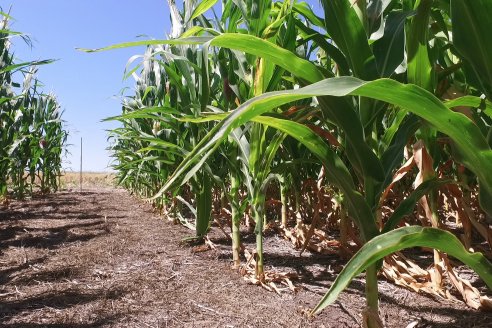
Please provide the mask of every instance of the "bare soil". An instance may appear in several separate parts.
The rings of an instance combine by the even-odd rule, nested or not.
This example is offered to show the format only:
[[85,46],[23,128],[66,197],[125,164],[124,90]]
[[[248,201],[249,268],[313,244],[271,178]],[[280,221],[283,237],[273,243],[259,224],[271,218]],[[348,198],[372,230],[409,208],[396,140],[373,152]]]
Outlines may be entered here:
[[[265,245],[267,269],[297,273],[300,278],[293,283],[300,289],[297,293],[285,292],[280,295],[247,283],[239,273],[230,268],[231,258],[228,242],[216,233],[216,249],[203,251],[203,247],[191,245],[182,239],[194,235],[192,231],[158,216],[150,206],[132,197],[124,190],[100,187],[81,191],[69,190],[24,201],[14,201],[0,208],[0,327],[205,327],[360,327],[361,312],[364,307],[363,277],[354,281],[335,303],[317,316],[311,318],[306,314],[317,304],[344,264],[338,257],[305,252],[302,256],[286,241],[273,234],[267,236]],[[492,313],[474,311],[459,303],[435,299],[400,288],[380,280],[381,315],[387,327],[492,327]],[[245,235],[246,244],[254,242],[253,235]]]

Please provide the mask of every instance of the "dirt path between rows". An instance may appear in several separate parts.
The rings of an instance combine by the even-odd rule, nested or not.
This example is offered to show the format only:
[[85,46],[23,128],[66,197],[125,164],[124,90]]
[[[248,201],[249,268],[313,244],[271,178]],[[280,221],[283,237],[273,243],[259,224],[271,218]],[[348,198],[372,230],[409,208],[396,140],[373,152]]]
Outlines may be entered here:
[[[0,209],[0,327],[203,327],[360,327],[360,312],[364,305],[362,280],[355,281],[333,306],[329,307],[320,315],[310,319],[305,313],[315,306],[343,264],[336,256],[318,255],[307,252],[300,257],[288,242],[274,235],[267,237],[265,248],[268,268],[298,273],[301,280],[293,282],[301,289],[296,293],[286,292],[280,295],[249,284],[236,272],[230,269],[230,252],[226,241],[216,240],[217,249],[200,252],[194,247],[182,242],[184,238],[192,235],[192,231],[157,216],[150,207],[119,189],[99,188],[81,192],[66,191],[21,202],[15,201]],[[492,314],[473,311],[459,303],[434,299],[411,292],[380,281],[381,313],[388,327],[492,327]],[[253,240],[252,236],[245,235],[245,241]]]

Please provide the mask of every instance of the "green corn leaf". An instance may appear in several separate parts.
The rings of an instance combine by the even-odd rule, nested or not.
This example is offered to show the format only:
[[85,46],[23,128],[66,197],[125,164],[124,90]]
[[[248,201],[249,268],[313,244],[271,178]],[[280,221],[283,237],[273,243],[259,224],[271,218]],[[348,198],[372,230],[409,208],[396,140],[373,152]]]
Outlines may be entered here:
[[218,0],[203,0],[205,1],[200,1],[198,6],[197,6],[193,12],[193,13],[190,18],[190,21],[196,18],[204,13],[216,4]]
[[388,220],[385,224],[382,232],[384,233],[392,230],[397,227],[397,226],[404,217],[411,214],[417,203],[423,196],[427,195],[430,191],[435,190],[440,187],[447,184],[453,183],[453,180],[445,179],[441,179],[433,178],[425,181],[416,188],[408,197],[403,200],[395,210]]
[[480,98],[481,97],[471,96],[464,96],[455,99],[449,100],[444,102],[444,104],[447,108],[451,108],[459,106],[466,106],[473,107],[477,108],[481,106],[485,101]]
[[480,108],[483,112],[492,117],[491,112],[492,114],[492,102],[486,99],[482,99],[481,97],[471,96],[464,96],[444,102],[444,104],[447,108],[451,108],[461,106],[471,107],[476,108]]
[[343,54],[340,50],[328,41],[327,35],[322,34],[312,29],[305,25],[300,21],[296,19],[296,25],[298,29],[304,33],[300,35],[305,35],[304,42],[313,41],[329,56],[336,62],[338,66],[338,70],[340,71],[340,75],[350,75],[350,72],[346,57]]
[[206,48],[198,52],[199,56],[199,64],[201,65],[200,88],[200,95],[201,111],[205,110],[209,101],[210,93],[210,84],[208,70],[208,64],[209,66],[208,57],[208,49]]
[[5,66],[0,69],[0,74],[5,74],[3,73],[11,72],[15,70],[24,68],[42,65],[50,64],[56,61],[57,60],[38,60],[40,61],[35,61],[19,63],[17,64],[7,65]]
[[481,209],[485,211],[485,212],[489,215],[485,217],[489,224],[492,224],[492,192],[489,191],[491,190],[485,187],[487,186],[482,186],[482,184],[480,180],[479,182],[479,202]]
[[224,47],[249,53],[264,58],[281,67],[289,71],[293,74],[311,83],[319,81],[324,78],[317,66],[307,60],[301,58],[289,51],[277,46],[272,43],[254,36],[250,35],[234,33],[227,33],[214,37],[190,37],[181,39],[167,40],[152,40],[129,42],[114,45],[97,49],[88,49],[78,48],[82,51],[89,52],[104,51],[138,46],[157,45],[169,44],[178,45],[202,44],[207,43],[211,46]]
[[398,110],[395,116],[391,125],[385,127],[385,130],[383,135],[381,138],[381,142],[385,145],[390,145],[390,143],[394,140],[395,134],[399,131],[400,125],[404,122],[406,117],[407,117],[407,112],[403,110]]
[[167,148],[174,149],[180,149],[180,146],[177,145],[170,142],[165,141],[157,138],[143,137],[139,137],[139,141],[146,141],[154,145],[156,145],[165,149]]
[[208,43],[212,46],[223,47],[241,51],[261,57],[285,69],[300,78],[301,78],[310,83],[316,82],[324,78],[323,75],[316,65],[307,60],[301,58],[293,53],[278,46],[272,43],[250,35],[226,33],[216,37]]
[[323,19],[319,17],[314,13],[306,2],[295,2],[293,6],[293,11],[297,12],[298,13],[305,17],[309,22],[316,26],[320,26],[320,27],[324,26],[323,21]]
[[366,269],[372,264],[395,252],[408,248],[415,247],[429,247],[445,252],[463,262],[475,271],[485,282],[492,289],[492,264],[480,253],[469,253],[455,236],[449,232],[434,228],[426,228],[418,226],[411,226],[394,230],[378,236],[374,238],[363,246],[351,259],[340,273],[328,291],[316,307],[312,310],[312,314],[317,314],[330,304],[334,302],[339,294],[344,290],[355,277]]
[[[402,164],[404,158],[403,149],[410,139],[421,125],[420,121],[417,116],[412,114],[407,116],[401,124],[397,122],[386,131],[390,134],[394,134],[389,145],[385,150],[381,156],[381,161],[385,174],[385,179],[381,186],[381,192],[390,184],[393,178],[393,171]],[[398,128],[395,132],[391,131],[394,127]],[[390,137],[389,135],[385,134],[385,137]]]
[[177,39],[167,40],[143,40],[130,42],[126,42],[113,45],[105,47],[95,49],[83,48],[76,48],[76,50],[87,52],[96,52],[134,47],[142,46],[161,45],[169,44],[172,45],[199,45],[209,41],[214,37],[206,36],[196,36],[194,37],[189,37]]
[[[183,157],[183,155],[181,151],[174,151],[168,148],[164,148],[161,146],[146,146],[148,147],[144,147],[137,150],[136,153],[146,153],[150,151],[153,151],[163,153],[168,156],[171,155],[176,155],[182,157]],[[148,160],[161,160],[162,158],[163,157],[155,156],[151,156],[153,157],[148,157]],[[176,165],[175,161],[171,161],[165,160],[163,159],[162,161],[170,165]]]
[[490,100],[492,97],[492,39],[488,36],[492,28],[492,23],[490,19],[490,14],[492,11],[492,2],[488,0],[476,0],[472,1],[462,0],[451,0],[452,31],[453,35],[453,43],[457,50],[466,60],[468,64],[472,67],[476,77],[480,82],[479,90],[486,94]]
[[368,80],[377,78],[376,62],[368,42],[365,29],[350,2],[346,0],[326,0],[322,2],[325,14],[325,27],[332,39],[344,54],[355,76]]
[[378,66],[378,70],[381,77],[390,77],[396,69],[404,60],[405,36],[404,31],[405,23],[408,16],[412,14],[411,12],[391,12],[386,19],[384,33],[383,37],[374,42],[373,46],[373,50],[376,60]]
[[196,235],[199,237],[204,236],[208,230],[210,222],[212,207],[212,188],[210,178],[207,173],[201,173],[201,183],[199,192],[197,196]]
[[407,28],[407,65],[408,63],[407,72],[408,81],[420,86],[429,91],[433,90],[433,69],[429,57],[428,45],[429,31],[429,22],[432,4],[433,0],[421,0],[417,9],[416,15],[412,19]]
[[181,113],[174,108],[170,107],[147,107],[145,108],[139,109],[132,112],[126,113],[121,115],[109,117],[102,120],[103,121],[111,121],[115,120],[124,121],[134,119],[145,119],[143,118],[157,119],[160,117],[154,114],[169,114],[180,115]]

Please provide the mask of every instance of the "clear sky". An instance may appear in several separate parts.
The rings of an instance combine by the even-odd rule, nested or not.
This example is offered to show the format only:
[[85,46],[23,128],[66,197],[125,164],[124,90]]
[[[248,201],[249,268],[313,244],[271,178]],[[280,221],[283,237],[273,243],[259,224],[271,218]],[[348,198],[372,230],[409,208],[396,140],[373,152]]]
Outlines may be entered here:
[[[147,38],[164,39],[170,30],[170,18],[167,0],[0,0],[0,5],[5,12],[11,7],[10,15],[15,19],[11,24],[11,29],[30,35],[34,45],[31,50],[19,37],[14,39],[14,50],[16,57],[24,61],[43,59],[59,59],[55,63],[39,67],[38,77],[43,83],[45,92],[53,91],[57,95],[64,111],[64,119],[70,135],[68,142],[72,145],[68,148],[70,153],[64,161],[64,169],[78,171],[80,158],[80,138],[83,138],[83,171],[108,171],[110,160],[106,147],[108,146],[106,130],[116,127],[116,123],[100,122],[103,118],[121,114],[119,93],[125,86],[132,88],[134,84],[131,79],[125,82],[122,80],[126,64],[130,56],[144,54],[145,47],[114,50],[100,53],[85,53],[75,50],[76,47],[87,48],[97,48],[117,43],[138,40],[142,34]],[[318,1],[313,0],[308,2],[319,6]]]

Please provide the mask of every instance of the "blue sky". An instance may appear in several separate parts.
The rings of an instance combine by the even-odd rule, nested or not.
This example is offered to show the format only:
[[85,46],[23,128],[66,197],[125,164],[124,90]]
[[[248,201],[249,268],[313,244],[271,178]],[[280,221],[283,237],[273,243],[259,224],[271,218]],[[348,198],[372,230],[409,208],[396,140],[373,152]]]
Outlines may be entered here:
[[[75,171],[79,170],[80,138],[83,138],[83,171],[109,171],[110,158],[106,148],[108,144],[106,130],[115,127],[116,123],[100,122],[104,118],[120,114],[121,110],[119,95],[124,87],[133,87],[133,80],[122,81],[127,60],[134,55],[144,54],[145,47],[114,50],[107,52],[89,54],[75,50],[76,47],[89,48],[97,48],[121,42],[139,40],[138,36],[144,35],[148,38],[164,39],[170,30],[169,11],[166,0],[33,0],[0,0],[0,6],[7,12],[11,6],[11,15],[15,19],[11,24],[12,29],[29,35],[34,42],[31,50],[19,37],[14,40],[14,50],[16,57],[22,60],[59,59],[55,63],[40,67],[38,77],[43,83],[45,92],[53,91],[57,95],[64,111],[64,117],[69,134],[69,154],[64,162],[64,168]],[[314,4],[318,1],[307,1]]]

